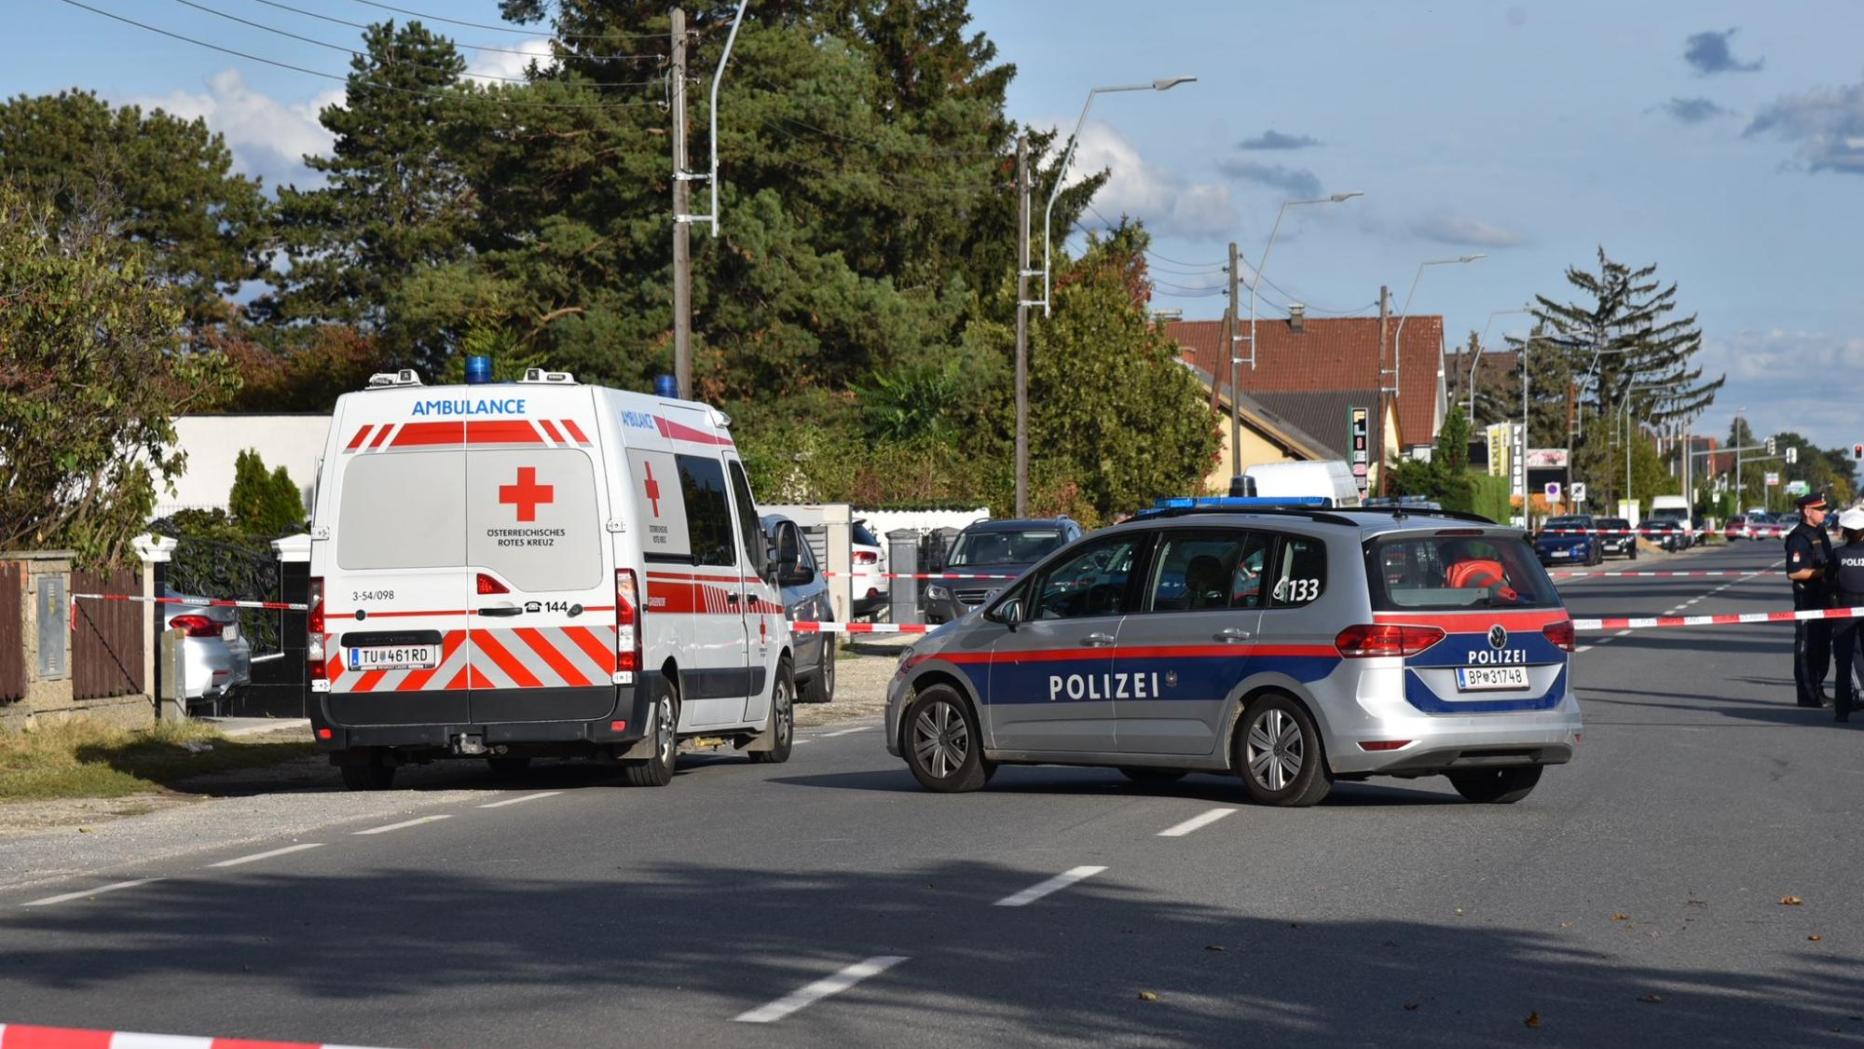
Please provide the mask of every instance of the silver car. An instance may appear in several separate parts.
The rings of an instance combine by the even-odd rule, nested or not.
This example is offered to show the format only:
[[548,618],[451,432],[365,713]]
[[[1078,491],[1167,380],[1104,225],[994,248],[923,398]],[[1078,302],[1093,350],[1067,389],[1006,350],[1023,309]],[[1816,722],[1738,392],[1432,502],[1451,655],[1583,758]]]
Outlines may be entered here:
[[888,692],[886,744],[927,789],[944,792],[978,790],[1000,763],[1112,766],[1141,784],[1174,780],[1191,771],[1235,771],[1252,800],[1271,805],[1311,805],[1325,797],[1335,780],[1443,775],[1472,802],[1514,802],[1531,792],[1546,765],[1569,762],[1580,739],[1581,721],[1569,674],[1573,623],[1521,531],[1462,514],[1256,507],[1264,501],[1219,498],[1168,509],[1086,537],[1050,556],[990,603],[926,637],[903,655]]
[[182,630],[182,671],[183,695],[189,702],[214,702],[236,696],[251,685],[251,646],[243,633],[237,608],[206,606],[205,599],[165,592],[162,596],[202,602],[202,604],[160,604],[162,629]]

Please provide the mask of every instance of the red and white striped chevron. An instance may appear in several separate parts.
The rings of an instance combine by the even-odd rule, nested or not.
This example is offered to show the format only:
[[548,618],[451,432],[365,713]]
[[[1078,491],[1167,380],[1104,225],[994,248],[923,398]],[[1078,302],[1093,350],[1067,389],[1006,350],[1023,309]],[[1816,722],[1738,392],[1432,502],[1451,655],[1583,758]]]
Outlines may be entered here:
[[364,453],[464,445],[531,445],[541,447],[591,446],[592,442],[576,422],[570,419],[503,419],[499,420],[461,420],[366,424],[360,427],[344,447],[344,454]]
[[0,1049],[364,1049],[362,1047],[328,1044],[164,1035],[7,1024],[0,1024]]
[[339,650],[326,668],[332,691],[345,693],[439,691],[473,688],[486,689],[589,687],[611,684],[615,667],[615,628],[611,625],[556,627],[481,628],[451,631],[444,633],[439,664],[431,669],[349,670]]

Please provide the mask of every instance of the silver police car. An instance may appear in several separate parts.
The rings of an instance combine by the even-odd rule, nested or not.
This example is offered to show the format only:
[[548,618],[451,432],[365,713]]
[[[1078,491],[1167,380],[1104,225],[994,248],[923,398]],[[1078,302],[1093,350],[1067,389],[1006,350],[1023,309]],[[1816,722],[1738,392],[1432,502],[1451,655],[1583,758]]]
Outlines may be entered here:
[[1546,766],[1571,760],[1583,727],[1570,680],[1573,623],[1523,533],[1474,516],[1433,511],[1321,509],[1311,501],[1211,498],[1167,501],[1132,522],[1094,533],[1053,554],[986,605],[928,635],[903,655],[887,696],[887,746],[927,789],[944,792],[979,790],[1000,763],[1112,766],[1140,784],[1172,781],[1191,771],[1235,771],[1253,801],[1282,806],[1314,805],[1336,780],[1443,775],[1470,801],[1509,803],[1530,794]]

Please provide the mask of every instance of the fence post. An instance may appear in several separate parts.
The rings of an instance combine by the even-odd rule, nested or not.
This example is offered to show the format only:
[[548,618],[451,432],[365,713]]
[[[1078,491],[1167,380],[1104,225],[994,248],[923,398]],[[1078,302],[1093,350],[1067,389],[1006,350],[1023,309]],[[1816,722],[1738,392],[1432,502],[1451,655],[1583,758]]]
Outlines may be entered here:
[[[165,648],[158,655],[156,623],[163,621],[159,606],[146,602],[141,605],[142,623],[143,678],[150,698],[159,717],[167,666]],[[168,565],[178,544],[174,538],[145,533],[134,538],[130,544],[142,562],[141,593],[146,599],[157,596]],[[162,669],[161,675],[156,671],[159,665]]]
[[919,560],[920,532],[912,529],[899,529],[887,533],[889,568],[893,575],[889,589],[890,612],[889,621],[896,624],[917,624],[923,621],[919,598],[920,581],[911,577],[921,571]]
[[158,714],[160,720],[185,720],[187,716],[187,703],[184,670],[184,632],[178,629],[162,631],[161,636],[161,665],[163,669],[161,693]]

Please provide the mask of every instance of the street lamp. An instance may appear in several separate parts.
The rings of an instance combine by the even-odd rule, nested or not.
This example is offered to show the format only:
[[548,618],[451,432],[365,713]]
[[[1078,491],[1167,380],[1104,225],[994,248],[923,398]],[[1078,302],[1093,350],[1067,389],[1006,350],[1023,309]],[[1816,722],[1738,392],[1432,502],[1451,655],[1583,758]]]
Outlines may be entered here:
[[1391,371],[1393,378],[1392,386],[1390,390],[1394,397],[1400,396],[1402,331],[1409,314],[1409,306],[1426,267],[1453,264],[1465,264],[1485,258],[1486,253],[1474,253],[1451,258],[1428,260],[1420,263],[1406,299],[1394,337],[1394,359]]
[[1474,409],[1475,375],[1482,353],[1486,348],[1486,338],[1495,318],[1501,315],[1532,313],[1531,308],[1525,307],[1491,311],[1476,349],[1473,354],[1468,377],[1468,417],[1472,427],[1475,422]]
[[[1290,206],[1339,203],[1364,195],[1362,191],[1346,191],[1320,198],[1289,200],[1282,203],[1250,283],[1249,363],[1253,371],[1256,363],[1257,290],[1281,222]],[[1240,361],[1232,344],[1229,348],[1231,386],[1232,422],[1231,446],[1233,464],[1240,464]],[[1232,272],[1229,279],[1236,280],[1238,275]]]
[[1141,84],[1098,86],[1090,90],[1055,177],[1055,181],[1045,209],[1044,222],[1043,295],[1041,303],[1045,317],[1050,315],[1051,253],[1052,238],[1050,234],[1053,208],[1064,183],[1066,170],[1077,145],[1080,132],[1096,95],[1103,93],[1142,91],[1165,91],[1180,84],[1197,81],[1196,76],[1173,76]]

